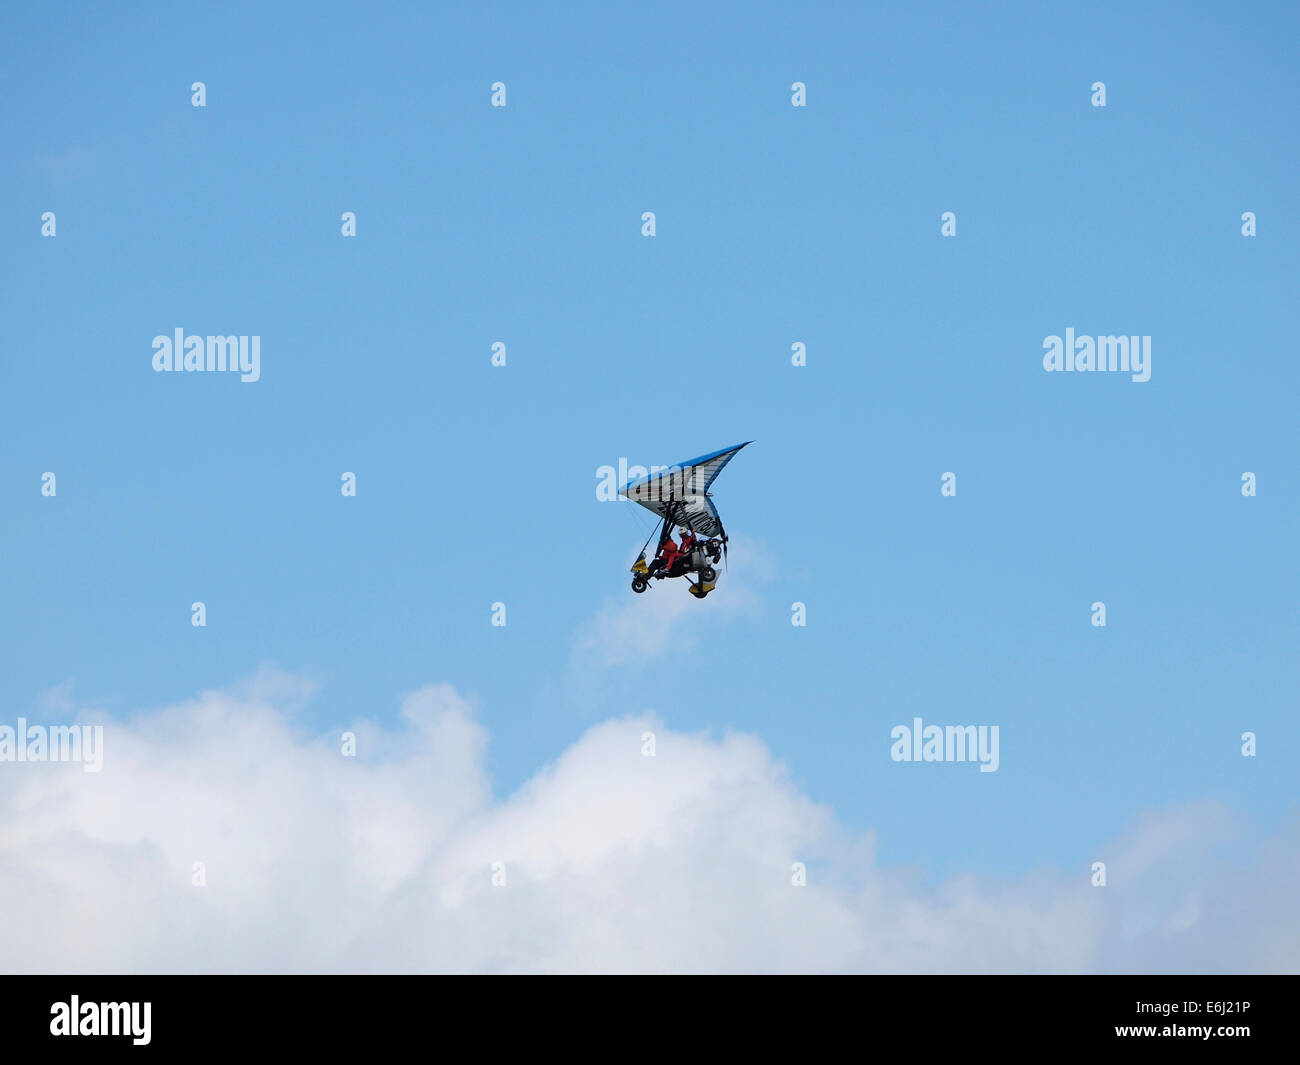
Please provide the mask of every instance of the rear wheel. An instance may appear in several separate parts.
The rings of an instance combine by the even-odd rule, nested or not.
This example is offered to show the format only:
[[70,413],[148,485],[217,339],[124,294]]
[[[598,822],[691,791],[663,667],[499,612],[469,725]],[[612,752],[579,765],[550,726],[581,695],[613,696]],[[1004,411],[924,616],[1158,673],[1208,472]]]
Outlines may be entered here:
[[703,583],[713,583],[716,579],[717,575],[715,570],[710,566],[705,566],[700,572],[700,578]]

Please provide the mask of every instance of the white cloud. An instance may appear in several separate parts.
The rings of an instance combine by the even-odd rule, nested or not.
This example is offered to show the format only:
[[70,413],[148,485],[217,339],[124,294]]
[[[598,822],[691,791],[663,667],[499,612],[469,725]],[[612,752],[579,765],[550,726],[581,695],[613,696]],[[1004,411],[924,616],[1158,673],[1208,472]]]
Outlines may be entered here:
[[[300,680],[264,671],[250,683],[106,726],[104,770],[96,775],[65,765],[0,764],[0,906],[8,917],[0,964],[6,971],[872,971],[1295,970],[1300,967],[1300,931],[1292,903],[1300,883],[1300,831],[1292,824],[1244,867],[1218,862],[1213,853],[1237,828],[1217,804],[1193,805],[1150,815],[1106,850],[1111,887],[1089,887],[1085,854],[1076,868],[1006,881],[961,877],[931,889],[912,872],[877,865],[872,834],[851,833],[794,786],[781,765],[755,737],[682,735],[647,716],[597,724],[511,798],[494,802],[485,770],[487,737],[466,700],[445,684],[426,687],[404,699],[399,730],[358,723],[359,757],[342,758],[338,738],[303,735],[282,707],[300,704],[308,688]],[[793,861],[808,863],[809,887],[791,886]],[[194,861],[206,862],[207,887],[190,886]],[[642,757],[642,736],[656,732],[657,756]],[[504,862],[506,887],[490,884],[494,862]]]

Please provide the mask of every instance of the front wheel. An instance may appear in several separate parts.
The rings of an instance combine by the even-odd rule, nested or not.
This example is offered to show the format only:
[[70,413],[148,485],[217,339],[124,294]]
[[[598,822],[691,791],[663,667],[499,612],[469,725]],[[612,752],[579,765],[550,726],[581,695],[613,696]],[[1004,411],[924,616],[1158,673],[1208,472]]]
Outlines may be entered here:
[[717,577],[716,571],[710,566],[705,566],[700,572],[700,578],[703,583],[713,583]]
[[645,577],[638,575],[632,579],[632,589],[635,593],[640,594],[646,590],[648,586]]

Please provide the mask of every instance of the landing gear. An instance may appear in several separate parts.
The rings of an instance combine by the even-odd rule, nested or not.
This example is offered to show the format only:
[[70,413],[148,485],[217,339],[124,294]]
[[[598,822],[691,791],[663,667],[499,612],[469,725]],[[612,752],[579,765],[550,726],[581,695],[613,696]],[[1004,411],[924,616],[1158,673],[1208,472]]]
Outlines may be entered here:
[[692,546],[684,553],[678,553],[670,565],[665,566],[663,553],[668,543],[677,511],[665,515],[659,530],[658,548],[654,559],[647,564],[645,555],[652,540],[648,539],[632,568],[632,591],[639,595],[647,590],[651,582],[685,576],[690,594],[698,599],[703,599],[714,589],[718,576],[716,567],[725,556],[726,534],[702,540],[694,536]]

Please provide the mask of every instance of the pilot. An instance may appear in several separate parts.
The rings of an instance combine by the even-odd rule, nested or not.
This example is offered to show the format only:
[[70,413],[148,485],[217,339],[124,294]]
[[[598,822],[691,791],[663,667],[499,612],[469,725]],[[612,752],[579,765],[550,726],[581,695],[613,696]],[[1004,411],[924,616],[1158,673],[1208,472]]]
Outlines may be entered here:
[[659,551],[650,570],[661,570],[667,575],[672,576],[671,569],[680,557],[680,552],[676,544],[669,535],[660,547]]

